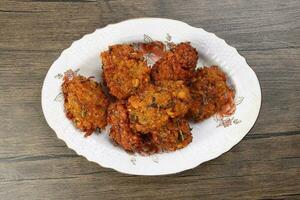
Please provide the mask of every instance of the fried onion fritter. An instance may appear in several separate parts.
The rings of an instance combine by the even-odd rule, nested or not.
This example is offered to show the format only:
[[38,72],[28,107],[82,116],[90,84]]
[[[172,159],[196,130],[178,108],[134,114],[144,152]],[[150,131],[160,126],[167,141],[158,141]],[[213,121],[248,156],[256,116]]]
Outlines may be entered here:
[[184,148],[186,146],[192,141],[192,137],[191,130],[189,126],[188,121],[184,119],[174,119],[176,120],[171,120],[163,127],[156,131],[153,131],[150,133],[152,137],[153,143],[162,151],[174,151],[178,149]]
[[124,148],[124,149],[129,151],[133,151],[138,148],[137,147],[141,145],[141,141],[137,134],[135,134],[131,131],[129,123],[128,112],[125,103],[120,101],[120,102],[113,103],[109,105],[108,112],[108,122],[112,125],[109,136],[118,144]]
[[155,153],[162,151],[174,151],[178,149],[182,148],[188,145],[192,140],[191,130],[187,121],[183,119],[173,119],[168,121],[164,126],[159,129],[150,132],[146,134],[132,130],[130,127],[129,116],[125,101],[117,101],[117,102],[110,104],[108,111],[108,122],[112,125],[109,136],[114,141],[124,149],[128,151],[141,153],[147,155]]
[[107,123],[106,120],[107,112],[108,100],[103,91],[101,85],[94,81],[89,78],[79,75],[71,71],[67,71],[64,77],[64,81],[62,85],[62,89],[64,97],[64,106],[66,115],[68,119],[72,120],[77,128],[84,132],[85,132],[85,136],[91,135],[97,128],[101,129],[105,127]]
[[114,141],[123,148],[128,151],[143,153],[149,154],[157,152],[157,147],[155,146],[147,135],[144,135],[131,131],[128,113],[125,101],[117,101],[117,102],[110,104],[109,108],[108,109],[108,123],[110,123],[112,127],[111,128],[109,136]]
[[195,70],[198,58],[198,54],[195,48],[194,48],[187,42],[183,43],[180,43],[176,45],[169,51],[164,54],[154,65],[151,70],[151,76],[155,82],[163,80],[182,80],[187,83],[192,77]]
[[134,131],[140,132],[147,133],[153,130],[156,130],[163,126],[167,124],[168,120],[171,118],[177,118],[185,116],[189,109],[189,103],[191,100],[189,89],[183,84],[183,81],[161,81],[154,85],[150,84],[141,92],[136,95],[132,96],[128,99],[128,105],[129,117],[131,125]]
[[121,45],[114,45],[109,47],[109,50],[101,53],[101,57],[103,65],[103,77],[111,95],[115,96],[118,99],[126,99],[130,96],[135,94],[139,91],[143,89],[150,81],[150,69],[147,65],[142,54],[144,53],[134,50],[133,45],[123,44]]
[[235,95],[233,90],[227,85],[225,73],[220,70],[216,65],[211,67],[205,67],[197,71],[192,81],[190,89],[191,93],[193,99],[191,103],[191,108],[189,113],[192,118],[197,122],[201,121],[208,118],[217,113],[221,115],[231,115],[235,110],[234,97]]

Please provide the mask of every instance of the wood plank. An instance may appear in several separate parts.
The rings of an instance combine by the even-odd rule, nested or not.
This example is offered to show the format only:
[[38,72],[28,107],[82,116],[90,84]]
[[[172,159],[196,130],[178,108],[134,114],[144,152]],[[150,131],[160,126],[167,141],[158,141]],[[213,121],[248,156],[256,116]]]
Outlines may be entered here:
[[[177,174],[160,177],[144,177],[125,175],[119,173],[111,170],[102,168],[93,163],[84,161],[83,157],[54,155],[48,158],[38,157],[0,158],[0,165],[1,183],[2,189],[0,195],[7,197],[7,199],[15,197],[20,198],[24,195],[29,199],[44,198],[50,194],[53,199],[62,196],[68,198],[81,197],[90,198],[100,195],[108,199],[123,198],[134,198],[147,199],[151,197],[157,199],[161,199],[166,198],[160,194],[166,194],[170,199],[191,198],[214,198],[221,194],[223,198],[249,198],[254,199],[279,196],[294,197],[294,195],[300,195],[295,191],[299,191],[300,171],[299,167],[300,155],[300,132],[296,135],[292,136],[283,136],[259,139],[247,139],[242,142],[232,150],[218,159],[206,163],[192,170]],[[39,193],[33,193],[35,186],[39,189]],[[18,189],[22,189],[23,193],[17,193]],[[83,192],[74,194],[74,190]],[[63,190],[58,190],[58,188],[63,188]],[[16,193],[21,196],[15,196]],[[260,146],[264,146],[263,150]]]
[[[230,151],[225,154],[218,159],[205,164],[214,166],[215,172],[211,174],[200,167],[189,171],[177,174],[181,176],[187,176],[195,174],[195,173],[203,178],[216,177],[220,176],[223,174],[237,176],[262,173],[266,174],[275,172],[277,170],[282,172],[284,166],[290,164],[294,165],[295,168],[300,158],[300,152],[298,151],[300,147],[300,132],[298,132],[293,135],[276,135],[272,137],[264,138],[256,138],[248,137]],[[82,162],[85,158],[75,155],[72,150],[70,153],[66,147],[59,152],[46,153],[42,150],[38,153],[32,152],[31,154],[18,156],[8,156],[2,155],[0,158],[1,167],[0,168],[0,179],[5,181],[22,180],[40,178],[55,178],[76,175],[83,175],[98,171],[110,171],[109,169],[105,169],[91,162]],[[56,163],[57,167],[62,166],[59,170],[52,172],[55,166],[50,164],[51,162]],[[40,174],[40,171],[36,168],[42,168],[46,169],[44,174]],[[282,165],[281,167],[268,164],[269,163],[276,163]],[[18,171],[19,176],[15,177],[14,171]],[[117,173],[120,177],[125,175]],[[267,170],[267,168],[271,168],[274,170]],[[45,146],[44,149],[49,148],[50,147]],[[262,150],[261,146],[265,146]],[[260,152],[256,150],[260,148]],[[256,166],[260,164],[260,168]],[[7,167],[11,165],[11,169]]]
[[[199,2],[195,0],[188,3],[178,0],[156,1],[124,1],[113,0],[109,1],[104,1],[84,3],[76,2],[66,2],[62,3],[56,2],[23,2],[1,3],[0,22],[2,25],[1,34],[5,36],[0,43],[2,48],[21,49],[36,49],[40,50],[59,49],[65,48],[74,40],[78,39],[85,34],[110,23],[115,23],[130,18],[147,16],[152,17],[158,16],[182,20],[197,27],[201,27],[207,30],[215,33],[239,49],[262,49],[275,48],[300,47],[299,33],[299,21],[300,17],[299,4],[296,0],[285,1],[284,3],[269,3],[269,1],[229,1],[212,4],[208,0]],[[114,12],[118,10],[117,14]]]

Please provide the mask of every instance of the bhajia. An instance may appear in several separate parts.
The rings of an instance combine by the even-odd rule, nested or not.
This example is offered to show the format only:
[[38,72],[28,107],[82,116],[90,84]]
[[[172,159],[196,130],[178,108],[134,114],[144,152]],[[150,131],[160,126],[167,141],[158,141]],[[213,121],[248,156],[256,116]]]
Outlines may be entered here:
[[208,118],[217,113],[221,115],[230,115],[234,112],[235,108],[234,101],[234,92],[228,85],[226,81],[226,77],[225,73],[220,70],[216,65],[211,67],[205,67],[197,71],[193,79],[190,87],[191,93],[193,99],[191,103],[190,116],[197,122],[201,121]]
[[101,52],[101,57],[103,65],[103,78],[105,83],[108,88],[110,94],[114,96],[118,99],[126,99],[130,96],[135,94],[139,91],[143,89],[150,81],[150,69],[147,65],[145,59],[144,61],[143,53],[139,51],[134,49],[132,45],[126,44],[121,45],[116,45],[110,46],[108,51]]
[[109,134],[110,138],[114,141],[124,149],[128,151],[150,154],[154,153],[158,151],[158,149],[153,143],[150,139],[148,135],[143,135],[139,133],[133,131],[130,127],[130,123],[128,113],[128,111],[126,107],[126,102],[122,101],[118,101],[118,102],[113,103],[109,106],[108,113],[108,123],[110,123],[112,127]]
[[62,89],[64,97],[64,105],[65,111],[67,118],[73,121],[76,127],[85,133],[85,137],[91,134],[98,128],[100,129],[105,127],[107,123],[106,118],[107,108],[109,103],[102,89],[101,85],[89,78],[79,75],[72,71],[67,71],[64,77],[64,81],[62,85]]
[[164,54],[154,65],[151,70],[151,76],[155,82],[163,80],[182,80],[187,83],[193,76],[196,66],[198,58],[198,54],[195,48],[192,47],[189,42],[185,42],[176,45],[169,51]]
[[153,130],[158,129],[166,124],[170,118],[179,118],[185,116],[189,109],[189,103],[191,100],[189,89],[183,84],[183,81],[162,81],[155,85],[150,84],[144,90],[136,95],[131,96],[128,100],[128,108],[131,127],[136,131],[147,133]]

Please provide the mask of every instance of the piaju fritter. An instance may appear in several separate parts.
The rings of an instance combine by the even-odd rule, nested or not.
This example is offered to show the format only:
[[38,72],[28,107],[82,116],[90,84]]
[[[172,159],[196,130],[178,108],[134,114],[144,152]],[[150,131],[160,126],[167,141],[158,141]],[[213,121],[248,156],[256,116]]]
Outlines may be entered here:
[[108,51],[101,53],[101,57],[103,65],[103,78],[109,90],[110,94],[114,96],[118,99],[126,99],[130,96],[135,94],[143,89],[150,81],[150,69],[147,65],[142,52],[135,50],[132,45],[123,44],[125,45],[116,45],[110,46]]
[[234,112],[235,108],[234,103],[234,91],[227,85],[225,73],[220,70],[216,65],[211,67],[205,67],[201,69],[197,70],[193,79],[190,87],[191,93],[193,99],[191,103],[190,115],[194,120],[198,122],[208,118],[217,113],[224,115],[230,115]]
[[118,101],[109,105],[108,114],[108,122],[112,125],[109,137],[124,149],[128,151],[138,152],[142,154],[149,154],[156,153],[162,151],[174,151],[178,149],[182,148],[186,146],[192,141],[192,137],[189,125],[187,121],[183,119],[175,119],[169,120],[166,124],[159,128],[151,131],[146,134],[142,132],[136,131],[130,128],[130,123],[129,114],[125,101]]
[[158,152],[158,148],[154,144],[149,137],[151,135],[144,135],[140,133],[133,131],[130,127],[130,122],[128,112],[125,101],[117,101],[117,102],[110,104],[108,111],[108,121],[112,126],[109,134],[110,138],[114,141],[124,149],[128,151],[137,152],[147,154],[155,153]]
[[75,73],[71,71],[67,71],[64,77],[64,81],[62,85],[62,89],[64,97],[64,102],[65,112],[67,117],[74,122],[75,126],[85,133],[85,137],[91,134],[98,128],[100,129],[105,127],[107,123],[106,118],[107,109],[109,102],[102,90],[101,85],[89,78],[84,77]]
[[190,43],[184,42],[186,43],[181,43],[176,45],[169,51],[164,54],[161,59],[156,62],[151,70],[151,76],[155,82],[163,80],[181,80],[185,82],[189,82],[192,77],[195,70],[198,58],[198,54],[195,48],[191,47]]
[[128,99],[128,108],[130,119],[131,127],[136,131],[147,133],[153,130],[158,129],[166,124],[170,118],[177,118],[185,116],[189,109],[189,103],[191,100],[189,89],[184,85],[182,81],[162,81],[155,85],[149,84],[144,90],[136,95],[132,96]]

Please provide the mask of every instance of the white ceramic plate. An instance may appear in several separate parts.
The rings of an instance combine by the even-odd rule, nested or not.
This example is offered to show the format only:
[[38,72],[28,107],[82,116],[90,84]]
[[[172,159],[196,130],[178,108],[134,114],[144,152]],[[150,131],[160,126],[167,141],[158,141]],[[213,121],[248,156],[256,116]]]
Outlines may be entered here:
[[[215,158],[228,151],[244,137],[255,123],[261,106],[261,90],[257,77],[241,55],[240,56],[236,50],[214,34],[207,32],[200,28],[196,28],[182,22],[168,19],[150,18],[128,20],[101,28],[73,43],[70,47],[63,51],[59,58],[52,64],[44,81],[42,92],[42,106],[45,117],[49,125],[55,132],[58,138],[62,139],[66,144],[78,154],[105,167],[111,168],[123,173],[142,175],[158,175],[175,173],[193,168],[204,162]],[[86,139],[81,132],[74,127],[72,123],[65,117],[61,92],[62,75],[67,69],[79,70],[79,74],[87,76],[95,76],[97,81],[101,81],[101,62],[99,58],[99,53],[108,49],[108,45],[141,41],[145,40],[145,34],[155,40],[165,41],[170,40],[176,43],[189,40],[199,53],[200,58],[198,64],[199,66],[216,64],[225,71],[236,91],[236,98],[237,110],[233,116],[222,119],[214,117],[197,124],[191,124],[193,137],[193,141],[186,148],[170,153],[163,153],[151,156],[130,155],[110,141],[108,136],[109,126],[100,134],[94,134]]]

